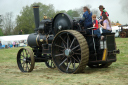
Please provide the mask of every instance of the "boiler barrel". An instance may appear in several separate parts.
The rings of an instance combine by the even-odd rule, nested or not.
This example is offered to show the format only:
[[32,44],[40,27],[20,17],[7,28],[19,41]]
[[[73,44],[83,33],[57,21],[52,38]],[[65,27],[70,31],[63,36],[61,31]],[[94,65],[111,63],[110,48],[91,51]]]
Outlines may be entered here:
[[29,46],[33,48],[35,47],[39,47],[43,45],[41,44],[52,44],[52,42],[54,38],[54,36],[52,35],[46,36],[41,34],[33,33],[29,35],[27,41]]

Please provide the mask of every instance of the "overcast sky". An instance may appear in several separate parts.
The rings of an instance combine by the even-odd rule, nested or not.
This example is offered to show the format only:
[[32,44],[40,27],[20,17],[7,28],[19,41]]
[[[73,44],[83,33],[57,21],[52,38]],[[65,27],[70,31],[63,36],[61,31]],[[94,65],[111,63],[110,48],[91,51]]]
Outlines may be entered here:
[[6,13],[7,12],[13,12],[14,16],[15,19],[16,15],[19,15],[21,10],[22,10],[22,7],[28,5],[30,5],[35,2],[40,2],[47,5],[49,4],[53,4],[56,10],[66,10],[78,8],[82,6],[84,6],[88,4],[90,4],[92,6],[92,10],[94,8],[98,9],[99,4],[100,5],[103,5],[107,11],[108,11],[110,20],[115,22],[116,21],[118,20],[121,24],[125,24],[128,23],[128,16],[125,12],[124,14],[121,8],[121,4],[120,4],[122,0],[0,0],[0,15],[2,15]]

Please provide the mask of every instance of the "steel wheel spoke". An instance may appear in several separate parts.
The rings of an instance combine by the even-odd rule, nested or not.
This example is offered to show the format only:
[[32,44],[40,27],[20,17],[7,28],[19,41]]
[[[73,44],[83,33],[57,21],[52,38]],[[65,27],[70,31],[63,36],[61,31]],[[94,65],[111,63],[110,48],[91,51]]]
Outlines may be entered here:
[[80,60],[78,56],[77,57],[80,63]]
[[74,59],[74,64],[73,68],[75,69],[75,61]]
[[24,67],[25,63],[24,65],[23,63],[23,69],[25,72]]
[[65,57],[64,55],[63,58],[61,59],[62,61]]
[[29,71],[29,67],[28,65],[28,69]]
[[70,48],[71,48],[74,42],[74,40],[77,38],[74,38],[70,46]]
[[20,64],[24,66],[21,67],[25,68],[24,67],[25,62],[24,62]]
[[67,59],[67,67],[68,65],[68,57]]
[[73,59],[71,63],[72,63],[72,67],[73,65]]
[[21,65],[26,63],[24,62],[22,63],[21,64]]
[[29,60],[27,60],[27,62],[32,62]]
[[67,48],[69,48],[68,46],[69,44],[69,40],[67,36]]
[[62,54],[64,53],[55,55],[55,57],[60,56],[65,54]]
[[24,50],[22,53],[24,57]]
[[27,72],[28,65],[26,62],[26,70]]
[[65,50],[60,50],[62,52]]
[[73,60],[74,58],[79,64],[79,61],[75,58],[72,56]]
[[76,48],[80,46],[78,45],[76,46],[71,50],[77,49]]
[[78,50],[74,50],[77,51],[81,51],[81,49],[76,49]]
[[73,54],[80,55],[81,55],[81,53],[75,53]]
[[28,70],[26,71],[29,71],[28,67],[29,68],[28,63],[27,62],[27,68]]
[[[72,67],[73,67],[73,69],[75,69],[75,59],[74,59],[74,62],[72,62]],[[73,64],[74,63],[74,64]]]
[[55,44],[55,46],[62,48],[66,48],[59,45]]
[[24,55],[21,54],[20,57],[21,55],[24,59],[25,58]]
[[62,42],[64,46],[65,50],[66,48],[66,47],[64,43],[65,42]]
[[67,34],[68,38],[70,43],[71,43],[71,40],[68,33]]
[[31,65],[31,63],[29,62],[30,67]]
[[60,67],[67,59],[67,57],[64,61],[59,64]]
[[71,64],[71,59],[67,67],[66,71],[68,71],[69,68]]
[[19,59],[22,61],[23,61],[23,59]]
[[24,53],[24,49],[22,52],[23,55],[20,55],[25,58],[26,58]]
[[60,35],[61,40],[66,44],[67,44],[61,36]]
[[25,49],[26,57],[28,57],[28,54],[26,50]]

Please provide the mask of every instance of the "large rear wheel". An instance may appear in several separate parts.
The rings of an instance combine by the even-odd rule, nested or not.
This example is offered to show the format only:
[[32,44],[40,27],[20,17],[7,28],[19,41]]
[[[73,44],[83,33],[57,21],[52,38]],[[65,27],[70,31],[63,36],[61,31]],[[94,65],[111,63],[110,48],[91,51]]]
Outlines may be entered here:
[[89,50],[88,45],[83,35],[77,31],[71,30],[66,30],[59,32],[55,37],[52,44],[52,55],[55,66],[62,72],[67,73],[78,73],[83,72],[84,68],[85,69],[87,62],[88,64],[89,56]]

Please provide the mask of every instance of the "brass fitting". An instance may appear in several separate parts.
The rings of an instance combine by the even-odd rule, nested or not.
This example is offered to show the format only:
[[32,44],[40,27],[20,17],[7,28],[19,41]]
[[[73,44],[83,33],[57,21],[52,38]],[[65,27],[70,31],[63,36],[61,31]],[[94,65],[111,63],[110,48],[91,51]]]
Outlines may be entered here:
[[43,42],[43,39],[40,39],[40,42]]
[[47,19],[47,17],[48,16],[44,15],[44,19]]

